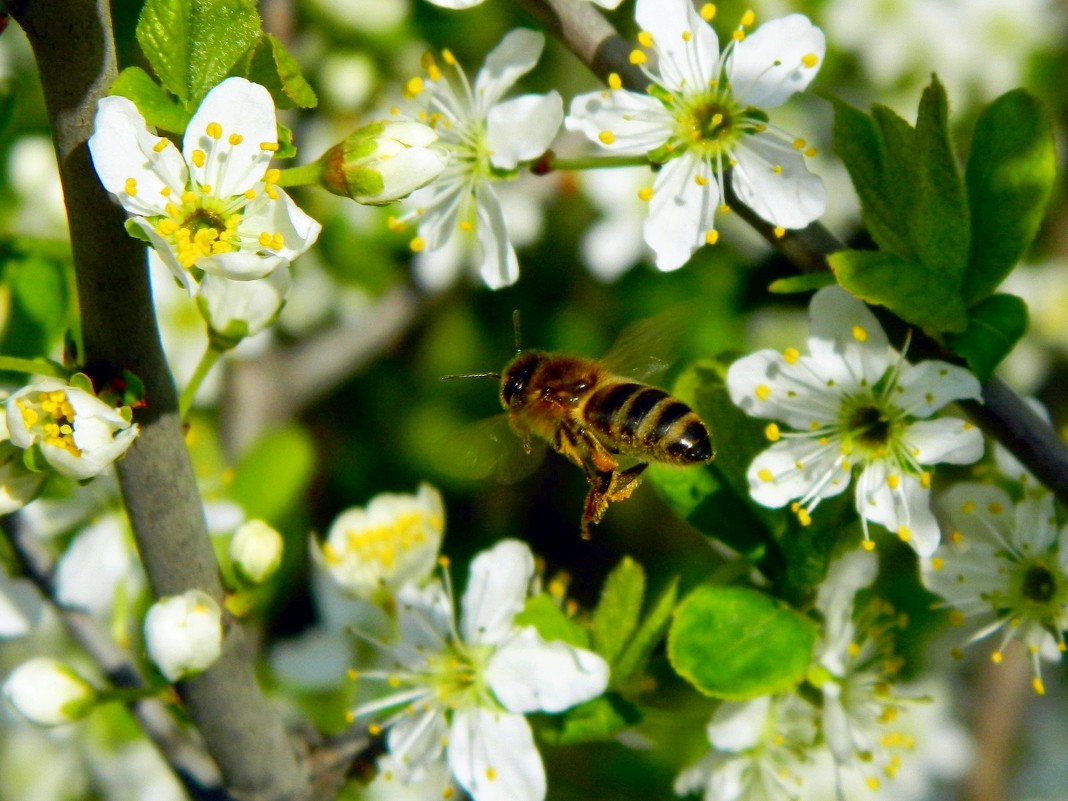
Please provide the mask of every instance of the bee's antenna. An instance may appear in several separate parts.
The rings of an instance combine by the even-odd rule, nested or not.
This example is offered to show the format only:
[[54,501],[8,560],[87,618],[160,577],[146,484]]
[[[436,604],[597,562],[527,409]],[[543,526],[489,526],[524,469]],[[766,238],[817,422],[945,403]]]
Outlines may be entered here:
[[518,308],[513,311],[513,322],[515,342],[516,352],[521,352],[520,322],[520,312]]
[[488,378],[501,379],[501,374],[494,372],[485,372],[487,373],[467,374],[462,374],[446,375],[441,377],[442,380],[464,379],[473,378]]

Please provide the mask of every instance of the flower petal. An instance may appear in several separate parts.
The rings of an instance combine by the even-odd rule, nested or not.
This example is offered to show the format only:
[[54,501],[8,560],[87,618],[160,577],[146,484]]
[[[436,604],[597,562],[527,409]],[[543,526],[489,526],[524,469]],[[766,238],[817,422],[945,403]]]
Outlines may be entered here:
[[864,303],[836,285],[819,290],[810,303],[810,334],[808,348],[812,357],[820,362],[821,370],[827,373],[827,378],[839,385],[850,389],[863,385],[872,386],[883,376],[890,363],[890,349],[884,330]]
[[768,508],[781,508],[794,499],[814,500],[836,496],[845,490],[851,479],[851,472],[847,469],[837,440],[823,445],[815,438],[792,438],[780,440],[756,456],[747,471],[751,497],[758,503]]
[[[190,165],[194,179],[201,185],[209,185],[214,196],[225,199],[243,193],[262,180],[277,143],[277,124],[274,102],[266,88],[238,76],[223,81],[208,92],[187,127],[183,143],[183,155]],[[199,151],[203,156],[195,155]]]
[[908,446],[912,451],[912,455],[918,463],[923,465],[945,462],[956,464],[971,464],[983,456],[984,442],[981,432],[969,422],[957,418],[947,417],[934,420],[916,421],[909,425],[904,434]]
[[706,729],[709,741],[719,751],[738,752],[752,748],[760,743],[767,727],[771,705],[771,695],[766,695],[744,702],[723,702],[715,711]]
[[1052,493],[1044,493],[1036,497],[1025,497],[1015,508],[1014,528],[1015,532],[1014,541],[1021,551],[1031,557],[1044,553],[1057,541],[1058,537]]
[[441,756],[445,749],[444,743],[446,738],[445,717],[438,708],[433,707],[429,709],[421,709],[413,715],[405,715],[400,718],[390,727],[385,739],[397,770],[398,777],[405,784],[419,781],[427,775],[427,771]]
[[124,520],[116,515],[108,515],[79,532],[71,542],[58,564],[55,581],[57,599],[66,606],[101,614],[107,613],[114,605],[120,585],[128,581],[126,598],[136,596],[134,583],[133,560],[125,539]]
[[710,81],[718,77],[719,46],[715,32],[699,15],[691,2],[665,2],[661,0],[638,0],[635,11],[635,18],[642,30],[652,35],[654,46],[658,55],[657,70],[665,87],[674,91],[684,90],[690,92],[705,91]]
[[191,297],[195,294],[198,284],[194,276],[181,266],[171,245],[156,231],[154,226],[142,218],[135,217],[130,222],[140,228],[150,242],[152,250],[158,255],[159,259],[170,271],[174,278]]
[[918,477],[908,473],[897,473],[885,460],[869,463],[857,480],[855,496],[857,511],[867,520],[882,525],[905,541],[923,558],[934,553],[940,541],[940,530],[930,507],[930,488],[922,483]]
[[952,540],[956,549],[967,549],[971,543],[980,543],[1002,548],[1013,539],[1013,517],[1003,512],[1012,508],[1012,501],[1008,494],[999,487],[971,482],[952,485],[940,498],[938,504],[939,513],[945,520],[947,529],[955,532]]
[[978,379],[968,370],[937,360],[926,360],[917,364],[901,363],[897,385],[901,392],[894,396],[894,403],[908,414],[915,417],[926,418],[952,401],[966,399],[981,400],[981,389]]
[[674,129],[674,119],[661,102],[650,96],[619,89],[615,91],[599,91],[577,96],[572,100],[569,115],[564,122],[566,130],[582,132],[589,139],[610,151],[621,154],[644,154],[661,146],[670,138]]
[[555,90],[543,95],[533,94],[523,95],[498,104],[489,109],[486,126],[486,146],[491,153],[490,162],[496,167],[508,170],[514,169],[519,162],[537,158],[547,150],[559,129],[563,119],[563,100]]
[[[180,195],[186,188],[188,172],[185,162],[173,143],[148,131],[145,120],[132,102],[125,97],[109,96],[99,101],[93,132],[88,143],[95,169],[103,185],[129,213],[144,216],[163,215],[167,199],[160,190],[168,190],[174,196]],[[135,182],[136,194],[129,194],[127,182],[131,179]]]
[[241,238],[250,237],[255,241],[261,233],[281,234],[283,242],[282,247],[268,251],[281,256],[288,261],[293,260],[305,252],[315,243],[321,230],[321,224],[302,210],[287,193],[273,186],[272,191],[278,195],[272,199],[264,194],[247,208],[239,226]]
[[497,103],[519,78],[531,70],[536,64],[544,47],[545,37],[539,32],[523,28],[519,28],[509,32],[488,55],[482,68],[477,75],[474,90],[477,107],[476,116],[485,120],[489,109]]
[[792,365],[781,352],[770,350],[761,350],[735,361],[727,371],[727,386],[732,401],[750,416],[782,421],[799,430],[809,430],[814,422],[819,425],[836,423],[840,417],[842,404],[841,391],[835,385],[835,373],[842,373],[841,369],[824,373],[825,363],[810,357],[799,357]]
[[591,652],[560,641],[546,642],[533,627],[527,626],[495,652],[486,669],[485,678],[497,699],[508,711],[519,713],[526,713],[536,711],[559,712],[599,695],[606,689],[609,675],[608,665],[601,657]]
[[507,225],[499,199],[489,185],[480,188],[476,202],[478,222],[476,230],[482,253],[482,262],[479,268],[479,273],[486,284],[492,289],[498,289],[515,283],[519,275],[519,267],[517,255],[508,237]]
[[794,229],[802,228],[820,217],[827,208],[827,194],[821,179],[808,171],[804,155],[790,144],[781,142],[770,136],[755,135],[747,138],[734,152],[736,162],[732,174],[732,185],[740,200],[765,220],[783,228]]
[[696,249],[706,243],[706,231],[712,228],[714,212],[720,201],[720,188],[707,161],[685,154],[666,163],[656,176],[648,216],[643,228],[645,241],[656,254],[656,266],[663,271],[674,270],[684,265]]
[[500,643],[514,631],[514,618],[523,608],[531,579],[534,575],[534,558],[529,548],[525,543],[512,539],[505,539],[488,551],[481,552],[471,563],[469,581],[462,599],[461,635],[466,642]]
[[543,801],[546,791],[546,780],[543,763],[534,742],[529,724],[522,715],[477,708],[456,711],[449,735],[448,760],[456,779],[475,801]]
[[777,107],[783,103],[794,93],[805,89],[817,73],[824,57],[826,46],[824,33],[802,14],[792,14],[765,23],[737,44],[729,59],[727,72],[733,93],[740,103],[765,108]]
[[198,297],[198,303],[210,328],[230,340],[239,340],[257,333],[273,323],[285,302],[286,297],[292,284],[289,266],[281,266],[262,279],[247,281],[236,281],[208,273],[201,282]]

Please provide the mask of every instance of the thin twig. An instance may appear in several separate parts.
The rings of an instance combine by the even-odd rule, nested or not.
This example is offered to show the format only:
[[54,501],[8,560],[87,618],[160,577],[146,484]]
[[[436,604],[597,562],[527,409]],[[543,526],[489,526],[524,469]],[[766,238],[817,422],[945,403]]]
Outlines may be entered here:
[[[1068,505],[1068,447],[1050,426],[1038,417],[1019,396],[996,376],[982,385],[983,403],[963,402],[959,405],[986,434],[1002,443],[1044,484],[1064,503]],[[519,0],[520,4],[533,14],[599,77],[606,81],[610,73],[618,74],[626,88],[641,92],[649,86],[649,79],[628,61],[632,48],[590,3],[579,0]],[[776,236],[774,226],[761,218],[734,195],[727,181],[726,194],[731,208],[802,272],[815,272],[829,269],[826,256],[843,247],[834,236],[817,222],[797,231],[789,231],[782,237]],[[913,353],[960,363],[960,358],[921,332],[913,332]]]

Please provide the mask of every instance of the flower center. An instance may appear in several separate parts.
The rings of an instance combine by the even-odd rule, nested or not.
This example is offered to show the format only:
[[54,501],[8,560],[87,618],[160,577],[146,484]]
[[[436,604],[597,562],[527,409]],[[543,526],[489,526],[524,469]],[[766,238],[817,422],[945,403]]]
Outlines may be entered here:
[[39,433],[43,444],[61,448],[76,457],[81,457],[81,450],[75,445],[73,436],[74,432],[75,412],[63,390],[53,390],[40,392],[18,399],[17,404],[24,422],[28,429],[34,429]]
[[847,424],[854,441],[869,450],[879,450],[885,448],[889,440],[891,431],[891,422],[883,411],[873,404],[856,409],[852,414]]
[[434,690],[434,697],[449,708],[456,709],[480,705],[485,705],[489,691],[483,674],[493,651],[491,646],[467,644],[457,642],[440,653],[429,658],[427,662],[427,682]]
[[1023,596],[1026,600],[1036,604],[1047,604],[1055,597],[1057,590],[1057,583],[1055,575],[1043,564],[1033,564],[1027,568],[1022,577],[1021,591]]

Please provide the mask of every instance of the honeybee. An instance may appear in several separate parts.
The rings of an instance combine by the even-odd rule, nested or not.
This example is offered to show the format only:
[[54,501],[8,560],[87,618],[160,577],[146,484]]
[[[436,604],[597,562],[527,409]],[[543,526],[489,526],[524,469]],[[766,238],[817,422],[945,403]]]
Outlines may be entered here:
[[715,455],[707,426],[688,405],[663,390],[617,373],[616,365],[632,357],[651,328],[664,328],[662,319],[654,318],[628,330],[602,360],[538,350],[519,350],[518,311],[514,317],[518,353],[500,372],[448,376],[444,379],[486,377],[500,379],[499,397],[513,431],[518,435],[527,453],[532,450],[532,436],[546,441],[557,452],[583,469],[590,485],[580,527],[582,538],[589,538],[589,525],[601,521],[610,503],[628,499],[641,482],[641,475],[651,462],[684,466],[708,463]]

